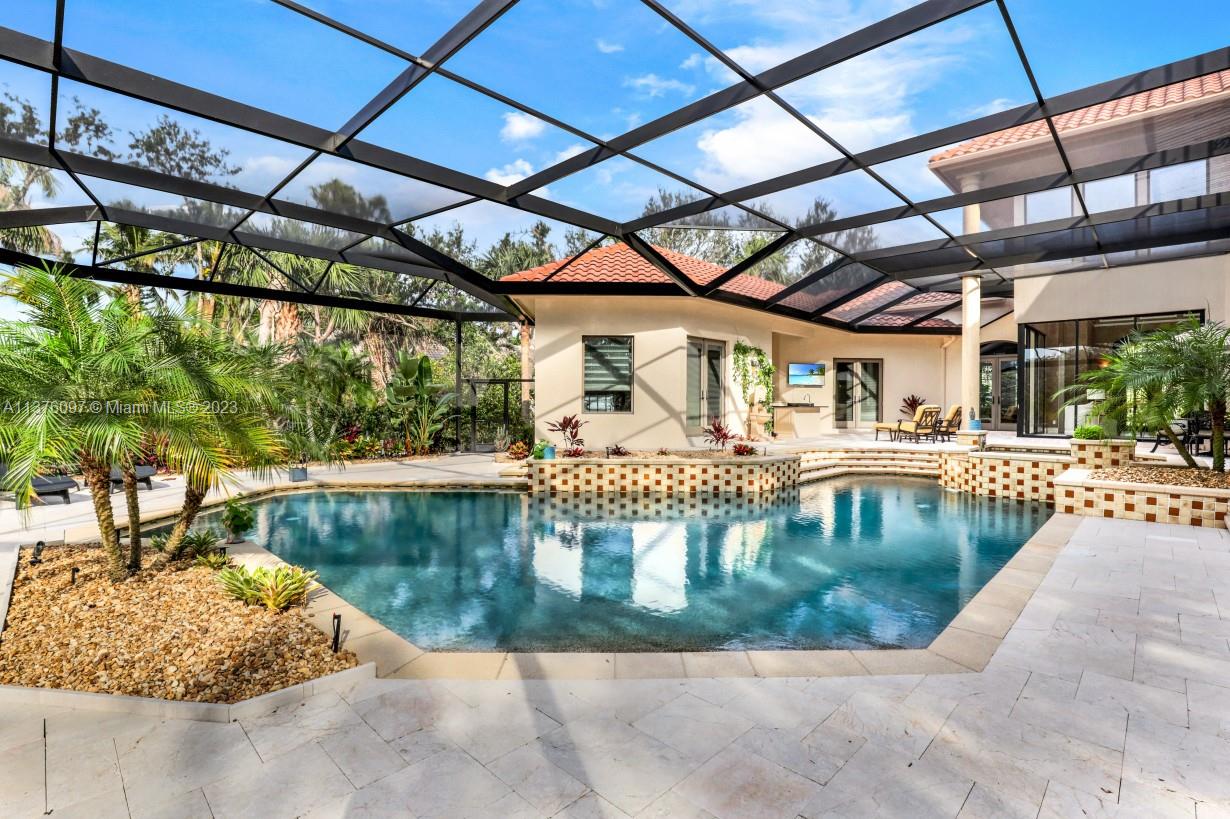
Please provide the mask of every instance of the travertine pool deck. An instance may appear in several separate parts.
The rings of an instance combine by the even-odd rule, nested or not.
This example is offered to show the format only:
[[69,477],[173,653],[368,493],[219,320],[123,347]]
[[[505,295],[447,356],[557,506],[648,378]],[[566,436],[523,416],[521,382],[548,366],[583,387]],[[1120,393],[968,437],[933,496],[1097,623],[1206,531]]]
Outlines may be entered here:
[[623,680],[367,680],[267,715],[221,724],[30,707],[0,707],[0,816],[63,816],[426,817],[646,817],[995,816],[1132,816],[1205,818],[1230,815],[1230,538],[1227,531],[1091,518],[1070,521],[1071,534],[982,672]]

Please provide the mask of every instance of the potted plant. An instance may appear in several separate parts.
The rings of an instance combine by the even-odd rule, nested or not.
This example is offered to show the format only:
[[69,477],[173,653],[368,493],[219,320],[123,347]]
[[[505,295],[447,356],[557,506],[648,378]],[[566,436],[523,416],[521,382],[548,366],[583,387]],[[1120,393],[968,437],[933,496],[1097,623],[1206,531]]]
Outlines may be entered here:
[[555,460],[556,448],[551,442],[544,440],[539,440],[535,445],[532,454],[532,458],[538,460]]
[[227,534],[226,543],[231,544],[242,542],[245,534],[254,524],[256,515],[252,507],[236,498],[227,499],[222,517],[222,522]]

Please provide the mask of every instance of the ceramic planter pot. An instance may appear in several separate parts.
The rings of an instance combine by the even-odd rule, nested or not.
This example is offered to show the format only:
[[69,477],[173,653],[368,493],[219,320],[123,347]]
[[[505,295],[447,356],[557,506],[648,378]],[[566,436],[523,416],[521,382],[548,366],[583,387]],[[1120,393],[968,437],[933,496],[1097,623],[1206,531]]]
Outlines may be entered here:
[[307,480],[308,474],[306,466],[292,466],[289,470],[289,476],[290,480],[295,482]]

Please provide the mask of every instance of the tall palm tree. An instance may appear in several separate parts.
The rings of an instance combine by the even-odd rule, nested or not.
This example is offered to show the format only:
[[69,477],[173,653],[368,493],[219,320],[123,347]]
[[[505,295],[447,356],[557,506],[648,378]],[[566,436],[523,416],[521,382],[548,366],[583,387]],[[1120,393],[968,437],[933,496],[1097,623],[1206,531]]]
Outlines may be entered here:
[[103,545],[109,555],[112,575],[118,579],[127,574],[125,557],[121,551],[110,500],[110,464],[140,456],[145,431],[139,415],[123,411],[122,407],[147,405],[154,397],[142,375],[145,347],[153,327],[127,300],[94,282],[61,275],[56,269],[22,268],[14,275],[5,275],[1,292],[26,306],[27,322],[0,322],[0,394],[14,411],[0,416],[0,451],[9,467],[4,481],[23,507],[33,499],[32,479],[49,468],[78,462],[87,481]]

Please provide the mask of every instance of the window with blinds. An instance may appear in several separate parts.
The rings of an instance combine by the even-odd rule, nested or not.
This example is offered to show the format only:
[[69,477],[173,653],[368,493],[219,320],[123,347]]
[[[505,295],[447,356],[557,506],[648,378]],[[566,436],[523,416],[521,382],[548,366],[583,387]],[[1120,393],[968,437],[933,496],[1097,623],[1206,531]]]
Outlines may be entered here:
[[633,340],[631,336],[596,336],[583,338],[584,359],[583,368],[583,408],[585,412],[632,412],[633,354]]

